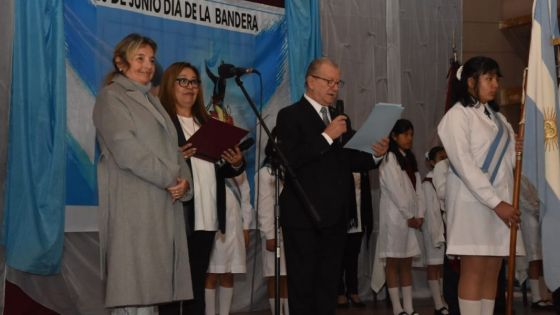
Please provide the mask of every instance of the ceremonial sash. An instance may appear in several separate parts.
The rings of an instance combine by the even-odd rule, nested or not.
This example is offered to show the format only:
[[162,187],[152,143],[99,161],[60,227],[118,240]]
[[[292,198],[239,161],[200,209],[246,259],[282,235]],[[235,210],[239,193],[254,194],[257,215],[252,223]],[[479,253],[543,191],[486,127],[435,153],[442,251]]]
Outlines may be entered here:
[[242,193],[239,186],[236,181],[232,178],[228,178],[225,180],[225,184],[228,188],[229,187],[232,192],[238,203],[242,206]]
[[[494,115],[498,130],[498,131],[495,137],[490,146],[482,166],[481,165],[481,169],[484,173],[488,175],[491,183],[493,183],[496,177],[498,169],[502,162],[508,147],[511,140],[507,127],[500,117]],[[451,170],[458,176],[460,177],[455,169],[451,163],[450,164]]]

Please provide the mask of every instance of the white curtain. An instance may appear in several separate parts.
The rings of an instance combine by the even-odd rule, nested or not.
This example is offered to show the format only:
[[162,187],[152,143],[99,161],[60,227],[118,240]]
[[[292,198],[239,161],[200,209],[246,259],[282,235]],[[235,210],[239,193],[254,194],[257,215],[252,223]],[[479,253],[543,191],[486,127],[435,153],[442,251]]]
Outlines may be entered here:
[[[459,52],[462,35],[462,4],[460,0],[322,0],[320,4],[323,54],[333,59],[340,65],[343,79],[348,83],[341,91],[340,98],[346,102],[346,112],[352,120],[355,129],[359,128],[376,102],[399,102],[405,106],[403,117],[410,119],[415,127],[415,140],[414,149],[421,171],[425,173],[423,153],[436,143],[435,128],[443,113],[446,89],[446,76],[451,52],[453,33]],[[48,277],[36,276],[8,269],[8,280],[14,282],[38,302],[62,314],[103,314],[103,284],[99,277],[98,238],[96,232],[86,233],[66,233],[64,247],[63,266],[61,275]],[[256,238],[258,233],[252,233],[252,244],[248,253],[247,264],[248,274],[235,277],[235,288],[232,312],[249,310],[252,297],[254,310],[267,308],[266,289],[261,275],[260,256],[260,241]],[[11,48],[7,45],[0,46],[0,188],[4,180],[8,103]],[[368,248],[364,245],[359,262],[360,291],[363,299],[371,299],[370,277],[377,226]],[[10,25],[12,0],[0,1],[0,18],[4,25]],[[372,177],[374,220],[378,222],[378,188],[376,171]],[[0,39],[2,43],[9,43],[12,30],[8,28],[0,28]],[[423,282],[423,273],[415,273],[415,284]]]
[[[339,97],[345,101],[345,112],[351,119],[353,128],[358,129],[368,115],[373,105],[378,102],[401,103],[405,108],[402,116],[412,121],[415,129],[413,149],[422,175],[426,174],[426,166],[424,162],[424,153],[437,143],[436,127],[444,112],[447,82],[446,78],[454,41],[458,52],[461,52],[462,28],[462,0],[457,0],[321,0],[321,23],[323,47],[323,54],[338,62],[341,69],[342,79],[346,81],[345,87],[341,89]],[[371,298],[370,282],[375,242],[378,229],[379,193],[377,172],[373,171],[372,179],[374,214],[374,231],[368,248],[362,247],[359,263],[359,290],[363,299]],[[415,296],[428,296],[424,271],[414,271]]]

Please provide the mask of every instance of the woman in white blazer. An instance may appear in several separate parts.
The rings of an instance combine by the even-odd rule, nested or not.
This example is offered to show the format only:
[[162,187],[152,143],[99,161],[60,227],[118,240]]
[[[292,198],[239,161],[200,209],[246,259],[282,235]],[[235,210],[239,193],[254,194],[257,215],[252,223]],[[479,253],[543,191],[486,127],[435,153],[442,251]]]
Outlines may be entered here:
[[[381,190],[378,247],[378,255],[385,263],[386,282],[395,315],[410,315],[415,314],[412,304],[412,258],[421,255],[421,250],[416,231],[422,226],[425,209],[421,178],[418,172],[416,160],[411,150],[413,137],[413,126],[411,122],[405,119],[399,119],[395,124],[390,134],[389,150],[380,167],[380,186]],[[399,295],[399,286],[402,290],[403,305],[401,305]]]
[[[455,104],[442,119],[438,127],[438,133],[447,153],[450,164],[447,181],[445,206],[447,211],[447,255],[460,255],[461,261],[461,272],[459,284],[459,304],[462,315],[477,314],[493,314],[498,274],[504,257],[508,255],[509,247],[509,226],[519,223],[520,213],[511,206],[513,188],[513,172],[516,142],[513,130],[503,115],[498,112],[499,107],[494,100],[499,86],[500,69],[496,61],[487,57],[480,56],[471,58],[459,70],[457,76],[458,81],[453,92]],[[523,243],[518,241],[518,254],[522,251]],[[517,141],[517,147],[523,142]]]

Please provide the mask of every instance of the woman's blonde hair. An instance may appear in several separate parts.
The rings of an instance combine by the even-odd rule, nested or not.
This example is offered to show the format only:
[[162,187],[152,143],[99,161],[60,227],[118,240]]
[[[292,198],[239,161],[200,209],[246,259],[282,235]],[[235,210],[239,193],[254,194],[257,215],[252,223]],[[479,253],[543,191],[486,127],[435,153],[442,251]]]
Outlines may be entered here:
[[[176,118],[176,109],[175,84],[178,75],[186,68],[191,69],[200,81],[200,74],[197,68],[187,62],[176,62],[169,66],[163,73],[160,87],[159,96],[160,101],[172,119]],[[192,114],[199,125],[204,124],[210,117],[205,108],[202,85],[200,85],[196,99],[192,109]]]
[[155,54],[157,50],[157,44],[151,38],[137,34],[138,33],[131,33],[122,39],[115,47],[112,60],[113,66],[113,70],[108,74],[106,76],[103,82],[103,86],[110,84],[113,79],[117,74],[121,74],[130,67],[128,60],[130,60],[135,52],[140,48],[144,46],[148,46],[152,48]]

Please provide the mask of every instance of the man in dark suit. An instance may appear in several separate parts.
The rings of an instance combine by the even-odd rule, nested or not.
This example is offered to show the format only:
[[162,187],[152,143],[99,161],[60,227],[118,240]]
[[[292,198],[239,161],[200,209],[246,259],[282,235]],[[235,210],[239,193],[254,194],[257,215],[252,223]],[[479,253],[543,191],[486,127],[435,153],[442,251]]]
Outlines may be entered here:
[[373,169],[388,148],[388,138],[371,146],[376,159],[371,154],[342,148],[340,138],[347,130],[347,116],[331,114],[327,109],[337,98],[339,89],[344,84],[340,79],[340,70],[334,62],[325,58],[315,59],[309,66],[306,75],[306,92],[300,101],[281,110],[277,118],[278,143],[320,217],[320,222],[314,222],[290,178],[286,178],[286,182],[280,198],[281,222],[283,230],[288,278],[288,288],[290,311],[291,315],[312,315],[335,314],[338,282],[344,248],[347,225],[348,207],[353,194],[348,182],[350,172]]

